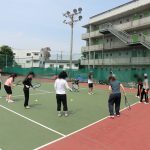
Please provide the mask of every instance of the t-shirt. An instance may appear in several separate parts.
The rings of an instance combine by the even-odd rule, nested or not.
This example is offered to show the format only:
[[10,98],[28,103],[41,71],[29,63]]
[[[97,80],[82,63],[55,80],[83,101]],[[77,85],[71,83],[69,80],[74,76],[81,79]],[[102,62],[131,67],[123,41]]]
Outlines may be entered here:
[[58,79],[60,78],[56,79],[54,86],[56,93],[57,94],[66,94],[66,89],[70,89],[71,91],[71,89],[68,85],[67,81],[63,79]]
[[148,79],[144,79],[143,84],[143,89],[149,89]]
[[120,81],[116,80],[112,82],[110,82],[110,85],[112,89],[112,93],[116,94],[114,93],[120,93]]
[[93,82],[93,76],[91,75],[89,75],[88,80],[88,84],[92,84]]
[[13,82],[13,77],[11,77],[6,80],[4,85],[11,86]]
[[31,81],[32,83],[32,78],[27,78],[29,77],[25,78],[25,80],[23,82],[24,86],[24,90],[27,90],[31,87],[33,87]]

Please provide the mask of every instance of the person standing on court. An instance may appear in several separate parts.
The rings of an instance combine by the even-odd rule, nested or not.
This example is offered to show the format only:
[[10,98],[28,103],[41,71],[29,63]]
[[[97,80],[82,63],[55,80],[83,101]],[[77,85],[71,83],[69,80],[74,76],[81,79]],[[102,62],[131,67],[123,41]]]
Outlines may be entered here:
[[143,89],[142,90],[140,102],[143,102],[143,98],[145,97],[145,104],[149,104],[149,100],[148,95],[149,89],[148,76],[145,72],[144,76],[143,87]]
[[58,117],[61,117],[62,116],[61,109],[61,103],[63,106],[63,110],[65,114],[64,114],[66,118],[68,115],[68,111],[67,100],[66,89],[70,90],[71,92],[72,90],[68,85],[67,80],[66,82],[67,74],[65,71],[62,71],[59,75],[57,79],[55,80],[54,87],[56,92],[57,108],[58,113]]
[[113,73],[109,78],[110,85],[109,86],[110,96],[109,94],[108,104],[110,116],[110,118],[114,119],[114,106],[115,108],[115,113],[118,118],[120,115],[120,108],[121,98],[121,94],[120,87],[123,91],[124,96],[125,95],[125,91],[124,86],[119,82],[121,81],[116,80],[116,77]]
[[93,95],[94,94],[93,91],[93,74],[90,72],[88,76],[88,86],[89,90],[88,93],[89,95]]
[[29,101],[29,91],[30,87],[34,87],[32,85],[32,80],[35,75],[34,72],[29,72],[29,73],[23,81],[24,82],[22,82],[24,86],[23,90],[25,99],[24,103],[24,107],[27,109],[28,109],[31,107],[28,105]]
[[6,99],[7,102],[10,103],[14,102],[12,99],[12,87],[15,85],[13,83],[15,79],[17,76],[17,74],[13,73],[15,74],[10,75],[6,80],[4,84],[4,88],[7,94]]
[[[2,76],[0,71],[0,89],[1,91],[2,81]],[[0,98],[2,98],[1,95]]]

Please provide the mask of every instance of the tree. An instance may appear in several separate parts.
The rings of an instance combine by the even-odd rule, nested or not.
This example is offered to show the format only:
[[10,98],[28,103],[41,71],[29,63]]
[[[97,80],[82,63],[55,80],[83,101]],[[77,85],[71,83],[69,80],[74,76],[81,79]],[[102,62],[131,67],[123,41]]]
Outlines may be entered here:
[[4,68],[6,66],[12,66],[13,64],[14,55],[13,54],[12,48],[6,45],[4,45],[0,47],[0,68]]

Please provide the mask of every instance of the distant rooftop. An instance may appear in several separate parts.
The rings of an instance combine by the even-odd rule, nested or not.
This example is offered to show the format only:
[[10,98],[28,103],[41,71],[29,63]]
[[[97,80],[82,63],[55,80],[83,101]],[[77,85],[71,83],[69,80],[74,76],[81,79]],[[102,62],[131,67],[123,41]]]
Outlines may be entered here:
[[118,6],[109,10],[103,12],[98,14],[91,17],[89,18],[92,19],[96,17],[104,14],[112,11],[121,7],[128,5],[137,1],[140,1],[138,0],[133,0],[131,1],[126,3]]

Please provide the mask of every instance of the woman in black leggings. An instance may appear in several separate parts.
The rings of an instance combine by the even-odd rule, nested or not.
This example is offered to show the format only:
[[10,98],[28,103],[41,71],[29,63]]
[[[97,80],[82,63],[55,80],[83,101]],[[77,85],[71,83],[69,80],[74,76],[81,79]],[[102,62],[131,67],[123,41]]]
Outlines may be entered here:
[[25,108],[28,109],[31,107],[28,105],[29,99],[29,91],[30,87],[34,87],[32,85],[32,80],[35,75],[34,72],[30,72],[26,77],[23,82],[24,87],[23,90],[25,98],[24,105]]

